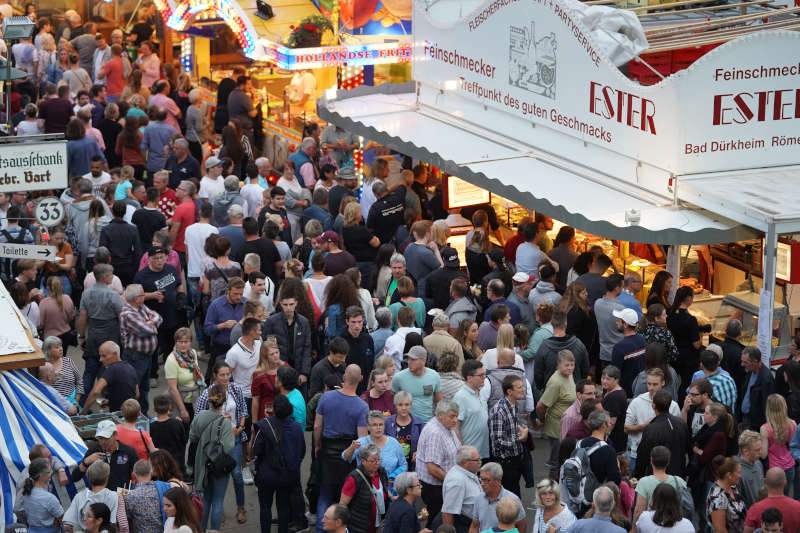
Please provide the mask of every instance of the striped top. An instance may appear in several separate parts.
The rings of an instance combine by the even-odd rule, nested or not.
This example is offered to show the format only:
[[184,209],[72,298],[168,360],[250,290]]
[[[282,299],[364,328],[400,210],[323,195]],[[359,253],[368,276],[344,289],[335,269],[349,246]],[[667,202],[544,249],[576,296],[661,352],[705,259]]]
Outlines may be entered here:
[[66,398],[72,397],[77,387],[77,394],[84,395],[84,388],[81,374],[73,360],[70,357],[62,356],[62,369],[56,373],[56,381],[51,385],[57,392]]

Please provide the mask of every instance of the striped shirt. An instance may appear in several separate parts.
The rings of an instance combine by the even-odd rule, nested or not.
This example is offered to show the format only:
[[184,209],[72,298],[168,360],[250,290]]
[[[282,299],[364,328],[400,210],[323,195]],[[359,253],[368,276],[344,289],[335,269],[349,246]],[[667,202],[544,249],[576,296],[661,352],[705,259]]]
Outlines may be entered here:
[[158,339],[158,328],[163,321],[162,317],[156,312],[143,305],[137,308],[129,304],[124,304],[120,316],[120,330],[123,349],[149,354],[156,350]]
[[84,389],[82,375],[75,363],[70,357],[62,356],[62,364],[61,368],[56,374],[56,381],[51,385],[58,393],[66,398],[71,397],[75,391],[82,396],[84,393]]
[[455,455],[461,444],[455,431],[447,429],[435,416],[424,427],[420,434],[417,446],[416,471],[420,480],[428,484],[441,486],[443,482],[429,473],[426,463],[434,463],[446,473],[455,465]]

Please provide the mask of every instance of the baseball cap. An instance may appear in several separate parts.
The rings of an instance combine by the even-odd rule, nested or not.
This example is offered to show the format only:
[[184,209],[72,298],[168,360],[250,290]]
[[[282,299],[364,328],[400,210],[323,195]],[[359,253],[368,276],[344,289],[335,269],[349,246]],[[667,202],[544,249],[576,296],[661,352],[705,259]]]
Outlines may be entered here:
[[532,274],[527,274],[523,272],[517,272],[512,278],[513,284],[523,284],[528,282],[532,282],[536,280],[536,276]]
[[628,308],[624,308],[626,309],[612,311],[613,316],[622,320],[632,327],[638,325],[639,321],[638,315],[634,309]]
[[96,429],[95,437],[102,438],[109,438],[113,436],[117,431],[116,424],[111,420],[107,419],[99,422]]
[[408,359],[426,359],[428,354],[427,350],[422,346],[417,345],[410,348],[407,354]]
[[339,168],[337,175],[338,179],[357,179],[355,172],[353,168],[348,166],[343,166]]
[[162,247],[156,246],[154,246],[149,249],[148,255],[151,256],[158,254],[163,254],[168,255],[168,253],[166,249]]
[[446,246],[441,249],[441,256],[445,267],[459,267],[460,263],[457,251],[453,247]]
[[327,230],[316,239],[317,244],[322,244],[328,242],[335,243],[339,243],[339,236],[336,232],[331,230]]
[[208,169],[217,166],[222,165],[222,162],[218,157],[214,156],[210,156],[206,159],[205,164],[205,168]]

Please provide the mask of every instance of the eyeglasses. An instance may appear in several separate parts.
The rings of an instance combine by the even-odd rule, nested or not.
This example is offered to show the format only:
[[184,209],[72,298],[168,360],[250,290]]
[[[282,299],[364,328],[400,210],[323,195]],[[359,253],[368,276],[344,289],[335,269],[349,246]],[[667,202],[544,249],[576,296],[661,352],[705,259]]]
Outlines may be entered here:
[[480,477],[479,479],[481,484],[487,484],[494,480],[490,479],[492,478],[486,478]]

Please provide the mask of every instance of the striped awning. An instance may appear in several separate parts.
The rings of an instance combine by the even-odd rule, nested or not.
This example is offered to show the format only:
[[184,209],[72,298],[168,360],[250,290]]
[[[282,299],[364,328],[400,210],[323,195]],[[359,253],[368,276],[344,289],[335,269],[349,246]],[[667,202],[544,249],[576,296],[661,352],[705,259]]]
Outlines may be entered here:
[[[70,471],[82,458],[87,448],[68,415],[60,408],[58,400],[35,378],[24,370],[0,371],[0,451],[0,492],[3,512],[0,516],[0,531],[7,525],[14,522],[13,509],[17,482],[22,484],[21,472],[29,463],[28,454],[31,447],[39,443],[45,444],[56,458],[60,459]],[[57,487],[62,504],[69,501],[78,488],[70,481],[65,487]]]

